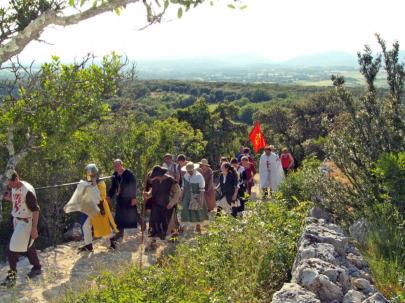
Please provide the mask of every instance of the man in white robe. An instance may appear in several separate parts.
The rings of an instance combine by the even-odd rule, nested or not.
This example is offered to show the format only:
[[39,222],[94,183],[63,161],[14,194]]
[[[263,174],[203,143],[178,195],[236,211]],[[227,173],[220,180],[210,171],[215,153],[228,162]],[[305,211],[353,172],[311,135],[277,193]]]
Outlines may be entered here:
[[284,178],[284,173],[282,167],[281,162],[278,156],[271,150],[270,146],[266,146],[263,153],[260,158],[259,168],[260,180],[260,188],[263,194],[264,199],[268,197],[271,193],[276,191],[278,187]]

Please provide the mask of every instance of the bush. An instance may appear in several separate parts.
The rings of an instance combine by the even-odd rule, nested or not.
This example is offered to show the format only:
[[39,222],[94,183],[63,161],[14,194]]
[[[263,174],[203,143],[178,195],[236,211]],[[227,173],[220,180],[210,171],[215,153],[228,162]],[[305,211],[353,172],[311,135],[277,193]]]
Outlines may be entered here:
[[240,122],[241,121],[249,125],[253,124],[253,115],[257,110],[256,106],[248,105],[243,107],[239,110],[238,118]]
[[241,220],[226,216],[218,218],[211,225],[207,234],[198,237],[194,240],[178,245],[174,254],[165,258],[160,265],[155,265],[143,270],[132,268],[118,277],[106,272],[97,279],[97,288],[75,298],[66,298],[65,302],[97,303],[106,302],[225,302],[270,302],[273,293],[279,289],[285,281],[289,280],[289,271],[296,255],[296,242],[301,233],[303,220],[308,208],[308,204],[302,203],[296,208],[289,210],[279,203],[262,203],[258,204],[250,204],[248,214]]
[[368,219],[369,223],[368,242],[366,251],[366,255],[378,287],[387,297],[396,298],[405,298],[405,259],[402,257],[405,256],[405,241],[404,218],[400,213],[396,207],[388,202],[375,206],[369,210],[369,214]]
[[315,157],[309,157],[302,162],[302,166],[297,170],[289,174],[289,175],[280,186],[277,194],[278,198],[284,201],[288,207],[293,207],[297,205],[298,201],[312,201],[317,205],[327,210],[333,215],[335,220],[344,227],[348,227],[352,223],[365,211],[360,208],[365,203],[352,194],[350,185],[341,173],[337,169],[332,162],[325,161],[322,163]]
[[308,158],[302,162],[302,167],[295,171],[290,173],[286,179],[281,184],[277,193],[278,198],[284,201],[289,208],[297,206],[299,202],[297,201],[308,201],[313,200],[316,193],[316,191],[311,181],[315,178],[323,177],[319,170],[321,162],[315,158]]
[[405,152],[401,152],[399,153],[388,153],[382,154],[377,162],[376,167],[373,171],[374,174],[380,181],[381,192],[383,193],[383,198],[388,199],[392,203],[397,206],[401,213],[405,215]]

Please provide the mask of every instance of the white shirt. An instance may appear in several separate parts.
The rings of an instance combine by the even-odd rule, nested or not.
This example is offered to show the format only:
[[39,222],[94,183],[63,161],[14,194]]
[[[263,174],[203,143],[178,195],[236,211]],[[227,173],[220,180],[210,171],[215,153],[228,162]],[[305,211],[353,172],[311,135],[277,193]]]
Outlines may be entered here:
[[26,196],[28,192],[32,192],[36,197],[36,195],[35,191],[32,185],[27,182],[23,181],[21,181],[21,186],[18,188],[13,188],[12,191],[12,205],[13,203],[12,213],[11,213],[13,217],[24,218],[31,218],[32,216],[32,212],[28,207],[26,203]]

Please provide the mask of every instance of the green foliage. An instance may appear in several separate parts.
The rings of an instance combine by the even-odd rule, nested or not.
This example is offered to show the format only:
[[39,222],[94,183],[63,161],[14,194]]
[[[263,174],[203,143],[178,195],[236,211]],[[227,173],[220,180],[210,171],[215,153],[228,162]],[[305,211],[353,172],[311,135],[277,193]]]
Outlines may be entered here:
[[243,122],[249,125],[252,125],[253,123],[253,116],[256,111],[257,111],[257,107],[253,105],[246,105],[248,106],[244,106],[239,110],[238,119]]
[[226,216],[217,219],[211,225],[208,232],[190,242],[178,245],[174,254],[165,258],[162,263],[143,270],[136,268],[127,269],[121,276],[106,273],[97,279],[97,288],[91,291],[87,291],[74,300],[71,296],[64,302],[79,302],[83,303],[100,302],[195,302],[270,302],[273,293],[279,289],[283,283],[289,279],[289,271],[295,258],[296,248],[296,242],[301,233],[302,223],[308,208],[308,204],[303,203],[298,207],[288,210],[274,200],[274,203],[249,204],[249,211],[243,220],[239,220]]
[[299,203],[299,201],[310,201],[315,199],[314,195],[315,193],[313,189],[311,179],[315,178],[320,176],[319,165],[320,167],[320,161],[314,158],[309,158],[302,162],[302,167],[295,171],[291,172],[285,180],[281,183],[278,191],[276,194],[279,199],[285,201],[286,205],[290,208],[296,207]]
[[180,122],[174,118],[170,118],[162,121],[156,120],[151,123],[137,123],[130,117],[126,117],[125,121],[118,119],[109,124],[103,125],[95,135],[98,143],[94,148],[93,154],[95,161],[97,159],[101,167],[108,171],[110,170],[112,158],[121,158],[129,169],[133,169],[137,177],[142,183],[146,174],[153,165],[157,165],[163,162],[162,156],[168,152],[175,154],[184,153],[192,160],[196,161],[202,157],[206,145],[202,133],[198,130],[194,130],[187,122]]
[[333,120],[341,112],[341,108],[331,99],[331,93],[318,93],[304,100],[292,104],[288,106],[281,104],[274,104],[268,107],[261,108],[252,118],[261,122],[268,138],[271,138],[273,144],[279,147],[287,146],[290,150],[299,164],[306,156],[309,156],[314,153],[322,157],[323,153],[316,146],[317,142],[322,138],[328,135],[328,130],[324,122]]
[[405,215],[405,152],[401,152],[396,154],[397,153],[382,154],[380,158],[376,163],[376,167],[372,170],[374,174],[380,181],[381,192],[383,193],[382,196],[385,200],[390,202],[397,206],[401,213]]
[[227,104],[221,104],[212,112],[210,111],[208,106],[204,99],[200,99],[192,106],[186,109],[177,111],[175,115],[179,120],[187,122],[194,128],[202,131],[204,138],[207,142],[206,154],[205,155],[214,167],[218,162],[221,155],[233,155],[236,149],[238,151],[239,140],[244,136],[246,136],[246,126],[235,122],[237,118],[237,109],[235,106]]
[[373,276],[376,283],[377,288],[382,291],[384,295],[388,298],[390,298],[390,302],[395,303],[401,303],[405,301],[405,272],[404,267],[400,265],[397,261],[387,260],[388,259],[367,256],[367,261],[370,267]]
[[33,140],[34,144],[58,151],[58,145],[76,130],[92,121],[99,120],[108,113],[108,106],[102,101],[113,95],[116,90],[116,82],[121,68],[120,57],[113,54],[109,57],[105,57],[101,66],[93,65],[86,67],[81,67],[74,65],[64,65],[56,58],[51,62],[43,65],[34,86],[29,88],[21,87],[18,97],[9,96],[5,98],[0,108],[0,141],[5,145],[7,138],[7,132],[11,126],[14,130],[14,144],[17,151]]
[[340,77],[332,77],[335,87],[334,102],[343,108],[343,112],[336,120],[329,124],[329,141],[326,147],[331,158],[346,175],[355,189],[354,193],[367,198],[369,204],[382,201],[380,190],[375,177],[372,172],[375,164],[383,153],[399,152],[405,149],[405,125],[401,100],[403,93],[402,89],[404,78],[404,66],[398,60],[399,44],[395,42],[391,51],[387,51],[385,43],[378,35],[378,40],[383,51],[387,81],[390,90],[382,96],[378,94],[374,84],[375,77],[381,66],[381,55],[374,56],[367,46],[363,54],[359,53],[360,70],[366,80],[368,86],[365,94],[357,99],[344,88],[344,80]]
[[403,302],[399,299],[405,297],[405,260],[403,257],[405,254],[405,222],[404,217],[395,206],[388,202],[374,206],[374,207],[368,210],[369,229],[368,232],[368,242],[366,250],[366,256],[373,274],[380,289],[386,296],[392,299],[392,302]]

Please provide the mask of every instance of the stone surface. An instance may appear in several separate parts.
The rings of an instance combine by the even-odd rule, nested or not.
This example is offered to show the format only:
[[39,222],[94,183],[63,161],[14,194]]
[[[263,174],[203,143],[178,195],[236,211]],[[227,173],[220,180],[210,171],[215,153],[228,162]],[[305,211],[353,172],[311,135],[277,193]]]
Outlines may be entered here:
[[330,220],[331,216],[327,211],[322,208],[318,207],[314,207],[309,210],[309,217],[312,217],[318,219],[323,219],[327,221]]
[[389,303],[389,301],[380,293],[375,293],[375,294],[362,302],[363,303]]
[[[303,289],[311,294],[315,294],[315,299],[322,303],[380,303],[389,302],[379,293],[377,293],[372,283],[372,278],[367,263],[361,255],[359,251],[349,240],[342,229],[337,225],[329,222],[330,218],[319,209],[311,209],[310,216],[306,218],[305,222],[307,225],[298,243],[298,251],[292,269],[292,285],[299,285]],[[314,302],[314,297],[312,296],[306,301],[296,293],[294,289],[289,292],[289,288],[295,288],[297,286],[285,286],[279,294],[273,298],[273,302]]]
[[354,239],[361,245],[363,245],[363,246],[367,244],[367,221],[366,223],[365,219],[360,219],[350,226],[349,229],[350,236]]
[[363,278],[356,278],[351,281],[353,288],[357,290],[367,294],[373,291],[373,287],[371,285],[369,281]]
[[319,285],[317,290],[316,291],[320,298],[321,302],[329,302],[336,301],[341,302],[343,298],[343,291],[341,287],[330,281],[330,280],[327,276],[323,275],[319,275],[317,278],[319,282]]
[[331,224],[330,225],[326,224],[325,225],[315,224],[311,224],[305,228],[304,235],[309,239],[310,237],[313,242],[322,243],[327,243],[332,244],[337,252],[342,255],[346,254],[346,249],[348,245],[348,239],[339,228]]
[[345,269],[335,265],[316,258],[313,258],[302,261],[293,273],[292,278],[293,282],[301,284],[310,270],[314,272],[318,275],[322,274],[328,277],[331,282],[339,284],[345,292],[350,288],[350,282],[349,277]]
[[328,243],[310,243],[309,241],[305,240],[301,242],[301,245],[298,253],[298,255],[301,259],[318,258],[324,261],[336,264],[337,261],[336,258],[338,255],[333,245]]
[[362,303],[366,298],[366,296],[361,292],[351,289],[353,290],[349,290],[345,295],[343,299],[343,303]]
[[352,254],[354,253],[349,253],[346,258],[352,264],[359,269],[362,269],[366,267],[367,265],[367,264],[363,257],[358,255]]
[[294,283],[287,283],[283,285],[282,289],[274,294],[272,301],[274,303],[320,303],[320,300],[316,298],[315,294],[305,289],[299,285]]

